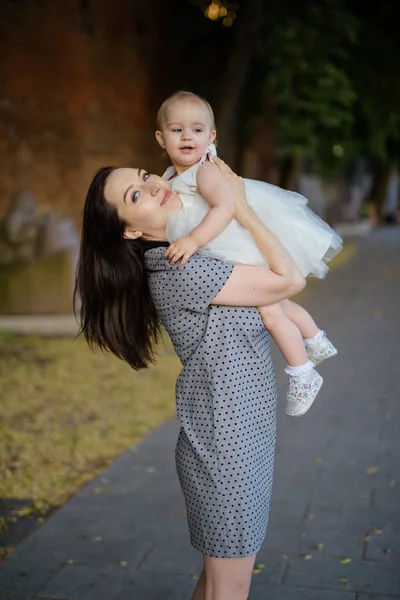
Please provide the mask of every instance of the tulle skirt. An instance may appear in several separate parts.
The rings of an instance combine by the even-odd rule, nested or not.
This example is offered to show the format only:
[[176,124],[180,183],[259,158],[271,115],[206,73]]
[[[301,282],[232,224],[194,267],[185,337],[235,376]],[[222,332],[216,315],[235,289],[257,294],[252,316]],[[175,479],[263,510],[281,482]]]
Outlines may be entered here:
[[[327,264],[342,248],[342,240],[338,234],[309,208],[307,199],[301,195],[264,182],[245,179],[246,199],[262,221],[275,235],[290,254],[304,277],[311,276],[323,279],[329,270]],[[267,265],[266,260],[259,251],[251,234],[234,219],[220,235],[199,250],[203,254],[236,264]],[[196,194],[183,200],[183,208],[169,217],[167,225],[167,236],[170,243],[185,235],[200,223],[209,209],[208,205],[201,196]]]

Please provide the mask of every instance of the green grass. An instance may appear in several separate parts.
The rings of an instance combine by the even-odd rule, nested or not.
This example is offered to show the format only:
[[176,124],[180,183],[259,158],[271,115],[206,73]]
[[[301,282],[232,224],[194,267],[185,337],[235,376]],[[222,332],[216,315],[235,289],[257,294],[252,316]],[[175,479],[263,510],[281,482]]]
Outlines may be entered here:
[[[127,365],[113,356],[91,351],[83,340],[57,339],[46,339],[38,337],[18,337],[2,333],[0,337],[0,470],[2,474],[0,485],[0,497],[5,498],[29,499],[32,506],[19,511],[15,516],[20,517],[35,511],[44,514],[53,507],[61,505],[85,483],[90,480],[116,457],[132,446],[149,431],[175,413],[174,384],[181,367],[168,339],[159,350],[160,354],[156,365],[136,373]],[[3,518],[0,528],[6,529],[7,525]]]

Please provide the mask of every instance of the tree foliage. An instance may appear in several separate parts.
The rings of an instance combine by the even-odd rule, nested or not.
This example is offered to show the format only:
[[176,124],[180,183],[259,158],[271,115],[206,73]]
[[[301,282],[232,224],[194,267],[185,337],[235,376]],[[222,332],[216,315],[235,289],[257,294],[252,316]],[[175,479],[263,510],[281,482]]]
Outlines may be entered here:
[[[263,113],[262,99],[265,86],[270,84],[273,90],[278,136],[277,155],[285,158],[311,154],[326,166],[339,165],[349,157],[360,154],[379,161],[398,156],[400,145],[400,64],[398,60],[400,41],[391,3],[383,0],[377,6],[356,0],[308,0],[300,4],[294,0],[262,2],[262,15],[254,10],[254,19],[262,22],[262,26],[252,30],[257,37],[247,40],[255,50],[247,69],[247,79],[243,85],[243,68],[240,83],[240,106],[235,106],[235,114],[241,116],[242,123],[237,128],[248,136],[252,130],[251,123]],[[242,16],[251,5],[251,1],[207,0],[188,0],[200,8],[207,19],[223,24],[230,10],[230,29],[236,30],[243,26],[244,20]],[[227,89],[223,77],[224,67],[234,49],[235,33],[225,51],[226,62],[221,64],[221,79],[217,83],[224,82],[219,88],[220,103],[229,103],[230,99],[224,95]],[[223,26],[215,33],[222,36]]]
[[354,119],[353,110],[356,95],[347,70],[351,46],[355,44],[358,26],[357,20],[340,3],[329,0],[307,3],[303,13],[291,16],[283,23],[277,23],[266,45],[268,64],[268,76],[275,92],[279,141],[279,153],[281,157],[300,156],[307,152],[327,154],[325,147],[329,146],[330,157],[340,155],[341,142],[349,138]]
[[354,151],[364,155],[374,160],[383,161],[399,155],[400,131],[400,64],[398,58],[400,51],[400,40],[396,21],[393,17],[393,12],[388,2],[382,1],[371,10],[365,5],[357,3],[355,10],[362,25],[357,46],[355,47],[350,65],[350,76],[357,94],[357,102],[355,108],[356,127],[354,133]]

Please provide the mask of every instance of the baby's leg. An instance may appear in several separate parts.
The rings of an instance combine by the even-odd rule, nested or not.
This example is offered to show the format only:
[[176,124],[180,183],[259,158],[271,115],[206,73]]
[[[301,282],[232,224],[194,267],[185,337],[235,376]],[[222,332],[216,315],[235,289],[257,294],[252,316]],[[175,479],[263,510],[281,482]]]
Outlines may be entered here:
[[285,300],[280,303],[284,312],[292,322],[296,324],[303,338],[308,358],[316,365],[337,354],[337,350],[332,343],[327,337],[324,331],[320,330],[311,316],[304,308],[289,300]]
[[308,359],[304,344],[303,337],[298,327],[285,312],[281,302],[273,305],[257,307],[258,308],[265,327],[273,337],[284,356],[289,366],[296,367],[307,364]]
[[285,370],[289,377],[289,384],[287,395],[286,413],[290,416],[300,416],[306,413],[312,405],[321,387],[323,380],[314,368],[314,364],[308,358],[302,335],[298,327],[286,314],[281,303],[273,305],[257,307],[266,328],[272,335],[287,361],[288,365]]
[[296,325],[304,339],[314,338],[318,334],[320,330],[311,316],[303,307],[289,300],[283,300],[280,304],[287,317]]

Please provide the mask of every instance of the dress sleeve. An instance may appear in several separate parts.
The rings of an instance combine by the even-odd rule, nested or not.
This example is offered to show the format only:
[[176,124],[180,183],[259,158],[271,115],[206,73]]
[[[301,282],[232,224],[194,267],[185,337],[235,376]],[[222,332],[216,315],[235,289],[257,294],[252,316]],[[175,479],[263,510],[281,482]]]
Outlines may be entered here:
[[234,265],[225,263],[216,259],[207,257],[200,254],[194,254],[183,267],[171,264],[165,257],[161,257],[156,270],[150,271],[150,286],[153,298],[157,308],[163,310],[174,307],[198,313],[204,313],[228,280],[233,271]]

